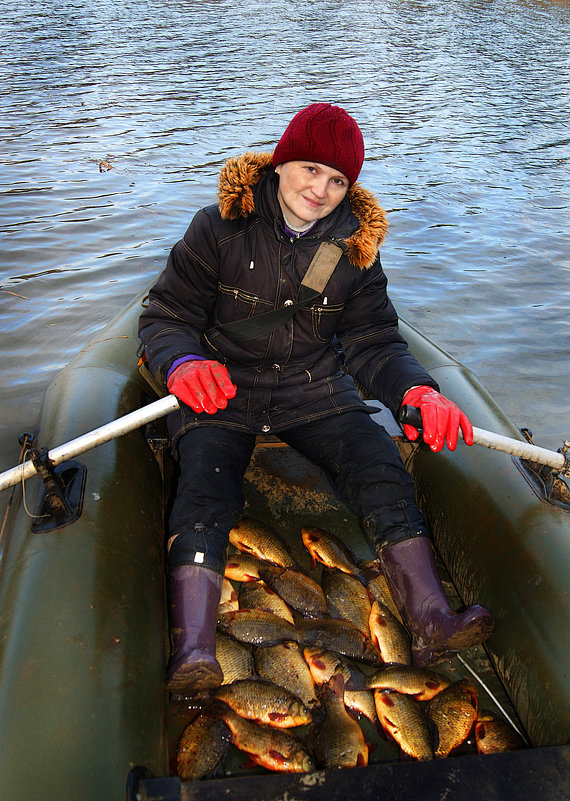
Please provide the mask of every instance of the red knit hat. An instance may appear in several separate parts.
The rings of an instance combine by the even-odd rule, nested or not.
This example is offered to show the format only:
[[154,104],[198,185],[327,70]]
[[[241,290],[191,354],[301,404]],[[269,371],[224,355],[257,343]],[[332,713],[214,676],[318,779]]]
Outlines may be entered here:
[[364,160],[364,144],[362,134],[355,120],[341,107],[325,103],[315,103],[298,112],[292,119],[278,143],[272,158],[272,162],[274,166],[290,161],[312,161],[326,165],[340,171],[348,178],[351,185],[357,180]]

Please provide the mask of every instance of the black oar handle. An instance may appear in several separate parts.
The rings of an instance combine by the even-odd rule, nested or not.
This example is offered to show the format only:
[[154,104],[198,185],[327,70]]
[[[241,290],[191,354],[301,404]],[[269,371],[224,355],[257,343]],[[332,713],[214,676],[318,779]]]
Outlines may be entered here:
[[422,429],[422,423],[421,412],[419,408],[409,405],[403,405],[399,412],[399,420],[400,424],[405,424],[410,425],[418,429]]

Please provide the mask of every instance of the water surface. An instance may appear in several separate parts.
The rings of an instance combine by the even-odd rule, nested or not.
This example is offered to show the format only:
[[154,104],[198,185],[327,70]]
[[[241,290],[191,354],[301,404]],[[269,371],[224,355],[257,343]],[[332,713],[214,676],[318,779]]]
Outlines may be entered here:
[[538,444],[555,449],[570,435],[569,395],[570,201],[570,4],[553,0],[450,0],[443,2],[328,0],[322,2],[230,0],[12,0],[0,19],[3,56],[0,65],[0,229],[3,238],[0,271],[0,470],[18,461],[17,434],[35,427],[43,392],[55,375],[117,311],[163,268],[168,251],[199,207],[216,199],[217,174],[224,159],[248,149],[271,150],[294,112],[312,101],[342,104],[361,124],[368,152],[360,181],[374,191],[390,216],[390,231],[381,255],[399,313],[472,369],[516,424],[531,427]]

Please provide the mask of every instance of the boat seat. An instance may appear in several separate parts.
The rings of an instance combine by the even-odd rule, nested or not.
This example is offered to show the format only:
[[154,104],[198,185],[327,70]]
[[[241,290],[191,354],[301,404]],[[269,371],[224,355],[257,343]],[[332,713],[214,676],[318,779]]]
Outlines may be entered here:
[[[390,410],[379,402],[372,400],[365,400],[364,402],[380,410],[371,415],[371,418],[377,423],[385,428],[392,438],[400,440],[403,436],[403,432]],[[277,435],[269,433],[267,434],[259,434],[256,438],[256,447],[270,448],[271,447],[288,447]]]

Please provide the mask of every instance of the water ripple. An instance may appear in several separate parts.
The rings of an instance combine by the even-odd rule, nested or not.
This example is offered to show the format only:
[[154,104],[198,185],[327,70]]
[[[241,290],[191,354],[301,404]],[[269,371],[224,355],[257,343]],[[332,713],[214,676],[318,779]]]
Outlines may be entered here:
[[473,369],[517,423],[530,425],[541,445],[554,448],[570,430],[564,399],[568,397],[569,208],[570,4],[553,0],[450,0],[446,3],[411,0],[325,0],[316,4],[298,0],[166,0],[159,4],[143,0],[12,0],[10,13],[0,17],[3,58],[0,62],[0,231],[4,245],[0,279],[0,366],[3,376],[0,466],[9,467],[17,455],[17,433],[32,426],[46,385],[71,356],[163,266],[168,251],[198,208],[216,199],[218,169],[227,155],[272,148],[295,110],[312,101],[339,102],[357,117],[366,137],[367,157],[361,177],[387,208],[391,225],[382,256],[398,310]]

